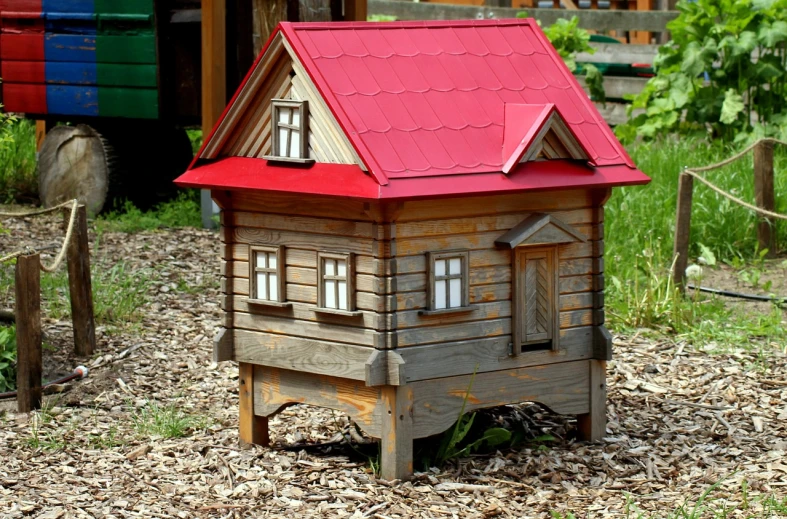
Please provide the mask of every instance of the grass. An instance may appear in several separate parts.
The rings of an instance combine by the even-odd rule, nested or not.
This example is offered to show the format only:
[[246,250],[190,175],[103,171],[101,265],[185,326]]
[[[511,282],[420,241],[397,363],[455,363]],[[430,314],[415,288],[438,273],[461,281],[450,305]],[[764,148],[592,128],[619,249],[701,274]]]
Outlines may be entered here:
[[207,427],[209,421],[203,417],[197,417],[187,414],[174,402],[163,407],[154,401],[148,401],[139,411],[135,411],[131,417],[135,431],[141,436],[168,438],[177,438],[186,436],[190,431]]
[[[148,269],[133,269],[126,263],[121,262],[109,265],[99,262],[91,266],[94,313],[96,321],[103,324],[113,324],[117,325],[137,321],[141,315],[138,310],[148,301],[150,288],[157,278],[155,271]],[[64,268],[52,273],[42,273],[41,280],[42,303],[47,316],[56,319],[61,319],[70,315],[70,299],[67,272]],[[14,269],[13,264],[0,265],[0,286],[13,287],[14,279]]]
[[[731,313],[721,300],[696,296],[686,299],[678,295],[670,277],[677,185],[680,172],[686,167],[713,164],[733,154],[734,150],[724,146],[696,140],[668,138],[651,144],[641,144],[630,149],[634,162],[653,179],[649,186],[616,189],[606,207],[605,224],[607,303],[610,326],[613,330],[629,332],[635,329],[648,328],[679,336],[693,342],[714,341],[721,345],[747,345],[750,339],[779,340],[787,337],[780,310],[776,308],[769,315],[753,317]],[[710,253],[721,261],[738,266],[757,262],[761,252],[757,250],[756,229],[757,217],[749,211],[734,204],[695,182],[691,232],[691,258]],[[752,157],[706,174],[714,183],[746,200],[753,200]],[[777,150],[775,188],[777,193],[787,191],[787,152]],[[787,212],[787,199],[781,197],[775,209],[779,212]],[[781,221],[776,224],[776,233],[784,237],[787,224]]]
[[[625,507],[626,519],[727,519],[732,517],[744,519],[768,519],[776,517],[784,517],[787,512],[787,498],[779,497],[772,495],[750,495],[747,482],[744,478],[735,490],[724,497],[715,495],[719,490],[723,480],[717,482],[709,487],[694,501],[686,501],[672,510],[653,514],[641,511],[636,504],[633,496],[628,495]],[[558,512],[552,512],[553,519],[576,519],[580,517],[571,512],[562,513]]]
[[118,210],[114,210],[101,215],[96,220],[95,224],[97,232],[119,232],[132,233],[163,228],[196,227],[202,227],[199,196],[199,190],[189,190],[180,193],[176,199],[160,204],[149,211],[142,211],[128,201]]
[[9,124],[7,128],[9,138],[0,140],[0,191],[0,202],[7,203],[15,201],[31,201],[37,198],[38,188],[36,168],[35,123],[29,120],[20,120]]

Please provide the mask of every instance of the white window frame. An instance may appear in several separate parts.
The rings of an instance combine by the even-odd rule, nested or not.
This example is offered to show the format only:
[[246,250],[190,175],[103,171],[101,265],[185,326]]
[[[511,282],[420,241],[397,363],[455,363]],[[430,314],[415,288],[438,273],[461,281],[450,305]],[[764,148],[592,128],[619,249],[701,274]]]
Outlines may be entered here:
[[[275,247],[256,245],[249,245],[249,303],[262,304],[277,306],[281,306],[286,305],[286,286],[284,257],[284,246]],[[260,298],[258,292],[258,274],[262,274],[265,280],[267,298]],[[266,254],[265,266],[261,267],[257,266],[257,259],[260,254]],[[277,293],[275,298],[270,298],[271,288],[274,285]],[[274,268],[268,266],[271,258],[276,258],[276,267]],[[276,275],[275,283],[271,284],[271,275]]]
[[[428,284],[427,288],[428,298],[428,310],[421,312],[423,314],[445,313],[466,311],[475,309],[469,303],[469,250],[454,250],[452,251],[430,252],[427,255]],[[459,288],[459,306],[451,306],[451,280],[460,279]],[[437,282],[445,282],[443,308],[438,301],[439,293]],[[451,260],[460,259],[459,273],[450,271]],[[445,261],[445,267],[441,273],[437,272],[437,261]]]
[[[354,316],[362,313],[355,310],[354,254],[348,253],[317,252],[317,294],[318,298],[316,311],[320,312]],[[340,308],[341,298],[340,283],[344,281],[344,296],[347,308]],[[346,266],[344,275],[338,275],[338,261],[344,261]],[[325,264],[329,261],[334,262],[333,274],[329,274]],[[335,287],[330,292],[327,288],[329,282]],[[332,301],[325,300],[332,296]]]
[[[309,142],[308,122],[309,118],[308,101],[301,101],[285,99],[272,99],[271,104],[271,152],[263,158],[268,160],[301,163],[311,163],[315,161],[309,158]],[[286,155],[280,153],[280,132],[283,128],[285,130],[287,151]],[[292,135],[296,131],[300,135],[298,149],[292,149]],[[288,109],[290,114],[288,122],[279,121],[282,109]],[[294,115],[297,111],[299,115],[298,124],[293,124]]]

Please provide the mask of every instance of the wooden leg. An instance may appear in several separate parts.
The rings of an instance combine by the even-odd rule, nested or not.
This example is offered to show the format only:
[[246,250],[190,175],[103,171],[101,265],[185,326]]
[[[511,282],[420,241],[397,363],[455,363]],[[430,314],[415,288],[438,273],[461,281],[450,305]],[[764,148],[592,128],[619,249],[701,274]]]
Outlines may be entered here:
[[[67,248],[67,265],[71,305],[75,353],[79,356],[89,356],[94,353],[96,344],[89,251],[87,225],[87,214],[85,205],[78,205],[74,230]],[[66,211],[65,216],[67,226],[70,216],[70,211]]]
[[409,479],[413,473],[413,425],[412,421],[413,405],[413,392],[411,386],[385,386],[382,390],[383,415],[381,433],[381,475],[383,479],[390,480],[398,479],[402,480]]
[[240,401],[239,432],[239,438],[241,447],[249,447],[253,445],[269,446],[270,443],[267,417],[257,416],[254,413],[254,365],[247,363],[239,363],[239,397]]
[[581,439],[587,441],[597,441],[602,439],[606,434],[606,383],[605,379],[606,361],[589,360],[590,380],[589,386],[590,409],[589,413],[578,416],[578,430]]

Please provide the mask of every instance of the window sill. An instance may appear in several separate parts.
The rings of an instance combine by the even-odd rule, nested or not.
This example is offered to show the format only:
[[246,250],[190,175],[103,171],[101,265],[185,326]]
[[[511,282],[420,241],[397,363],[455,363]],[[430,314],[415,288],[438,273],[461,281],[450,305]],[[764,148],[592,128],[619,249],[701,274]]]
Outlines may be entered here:
[[360,311],[350,311],[328,308],[316,307],[311,309],[316,313],[321,314],[319,313],[325,314],[336,315],[348,317],[358,317],[364,314]]
[[248,305],[269,307],[282,308],[288,308],[292,306],[292,302],[271,301],[267,300],[251,299],[247,299]]
[[458,307],[435,310],[421,310],[417,313],[422,316],[441,315],[445,314],[468,313],[474,311],[478,308],[477,305],[471,305],[467,306]]
[[302,158],[286,157],[267,155],[262,158],[264,159],[273,162],[293,163],[305,165],[309,165],[313,164],[316,160],[309,158]]

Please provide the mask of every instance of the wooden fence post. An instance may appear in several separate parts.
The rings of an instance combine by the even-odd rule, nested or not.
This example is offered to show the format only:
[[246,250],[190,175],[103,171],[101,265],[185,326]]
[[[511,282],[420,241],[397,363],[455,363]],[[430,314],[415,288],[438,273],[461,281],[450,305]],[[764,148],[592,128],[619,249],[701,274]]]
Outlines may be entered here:
[[[67,264],[73,328],[75,354],[79,356],[89,356],[93,354],[96,345],[90,265],[90,255],[88,241],[86,206],[79,204],[71,241],[67,245]],[[70,214],[66,213],[66,223]]]
[[676,286],[683,292],[685,291],[685,272],[688,265],[688,255],[690,239],[691,210],[692,206],[693,184],[693,177],[686,173],[681,173],[679,183],[677,199],[676,222],[674,245],[674,253],[673,260],[674,264],[673,279]]
[[19,413],[25,413],[41,407],[42,391],[42,345],[40,299],[40,254],[18,256],[15,273],[17,364],[17,404]]
[[[759,208],[774,212],[775,207],[774,194],[774,152],[773,143],[769,141],[761,141],[754,147],[754,187],[756,204]],[[757,227],[759,250],[768,249],[768,258],[776,255],[776,244],[773,219],[758,215],[759,221]]]

